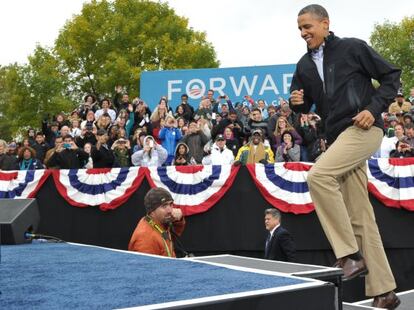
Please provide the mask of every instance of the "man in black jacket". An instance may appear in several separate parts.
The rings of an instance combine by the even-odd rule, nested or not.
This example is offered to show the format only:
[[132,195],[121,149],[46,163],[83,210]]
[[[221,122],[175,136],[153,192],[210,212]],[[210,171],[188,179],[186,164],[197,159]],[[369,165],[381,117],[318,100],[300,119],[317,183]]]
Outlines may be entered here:
[[265,209],[265,228],[269,231],[265,246],[265,259],[283,261],[290,262],[294,262],[295,258],[296,248],[291,235],[288,231],[281,226],[281,215],[279,211],[275,208]]
[[[329,17],[327,12],[321,5],[309,5],[299,12],[297,22],[302,38],[307,42],[308,52],[299,61],[292,81],[290,103],[294,111],[307,113],[314,102],[316,106],[316,111],[321,117],[329,147],[312,168],[308,175],[309,190],[322,226],[338,260],[335,265],[344,271],[344,281],[359,276],[366,275],[366,295],[374,297],[373,306],[393,309],[401,303],[393,291],[396,284],[386,257],[372,207],[369,200],[367,188],[366,160],[379,148],[383,135],[381,114],[395,98],[399,86],[400,70],[387,62],[363,41],[353,38],[339,38],[329,31]],[[376,90],[373,86],[371,79],[376,80],[381,84]]]
[[73,137],[70,135],[66,135],[63,139],[63,143],[58,145],[55,151],[48,161],[48,167],[57,167],[60,169],[76,169],[83,168],[88,159],[89,155],[75,144]]
[[109,168],[113,167],[114,162],[115,158],[112,151],[107,144],[108,140],[108,135],[105,129],[99,129],[97,132],[97,140],[96,147],[92,149],[91,156],[93,160],[93,168]]

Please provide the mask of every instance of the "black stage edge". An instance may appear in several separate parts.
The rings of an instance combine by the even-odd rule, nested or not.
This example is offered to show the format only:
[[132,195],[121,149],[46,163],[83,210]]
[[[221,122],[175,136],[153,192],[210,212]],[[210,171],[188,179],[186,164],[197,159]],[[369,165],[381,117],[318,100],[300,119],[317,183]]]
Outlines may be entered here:
[[253,309],[257,310],[280,309],[296,309],[319,310],[330,310],[335,309],[335,289],[332,283],[327,283],[320,286],[287,291],[277,293],[265,294],[239,298],[235,298],[200,304],[194,304],[186,306],[182,306],[163,308],[154,308],[157,309],[186,309],[209,310],[232,310]]
[[[263,222],[263,211],[270,206],[257,189],[246,168],[241,167],[232,187],[219,202],[207,212],[188,217],[186,229],[182,238],[182,242],[188,251],[198,255],[230,254],[253,257],[262,257],[266,233]],[[126,250],[131,235],[138,221],[144,214],[143,197],[150,187],[145,179],[140,187],[125,204],[115,210],[103,212],[96,207],[81,208],[70,206],[58,193],[53,182],[53,178],[49,177],[36,196],[41,216],[39,233],[55,236],[67,241],[90,244]],[[413,289],[414,283],[414,212],[386,207],[371,196],[378,224],[390,264],[396,278],[399,291]],[[335,259],[315,213],[302,215],[283,214],[283,226],[292,233],[298,249],[297,262],[307,264],[330,266],[334,263]],[[344,300],[351,302],[365,299],[363,279],[359,279],[344,283]]]

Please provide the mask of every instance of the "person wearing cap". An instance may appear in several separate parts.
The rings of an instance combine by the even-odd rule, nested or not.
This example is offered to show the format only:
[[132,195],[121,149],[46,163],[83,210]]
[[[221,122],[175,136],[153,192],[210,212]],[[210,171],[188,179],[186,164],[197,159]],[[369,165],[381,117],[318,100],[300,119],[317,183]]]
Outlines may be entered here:
[[411,104],[410,102],[405,101],[404,96],[402,92],[398,92],[397,96],[394,102],[390,104],[388,109],[388,113],[398,115],[408,112],[410,112]]
[[250,142],[240,148],[237,155],[235,164],[253,164],[258,163],[267,164],[274,163],[274,154],[270,147],[264,145],[264,141],[262,131],[258,129],[253,130],[251,135]]
[[168,153],[166,149],[161,145],[157,143],[152,136],[146,136],[143,141],[143,148],[132,154],[131,158],[132,164],[136,166],[151,167],[158,167],[162,166],[168,157]]
[[98,130],[96,135],[97,141],[95,148],[92,149],[91,156],[94,164],[94,168],[108,168],[113,167],[114,161],[114,156],[112,151],[109,147],[107,143],[109,138],[106,130],[102,128]]
[[233,152],[229,149],[227,148],[226,144],[226,140],[222,134],[220,134],[216,136],[215,143],[212,145],[211,150],[211,154],[208,155],[203,158],[202,163],[204,165],[225,165],[232,164],[234,161],[234,157]]
[[176,235],[180,236],[183,232],[185,227],[185,221],[181,209],[173,207],[174,201],[169,191],[163,188],[155,187],[148,191],[144,198],[144,205],[146,210],[146,214],[138,223],[131,237],[128,247],[128,251],[135,251],[150,254],[171,257],[176,257],[176,253],[174,247],[173,240]]

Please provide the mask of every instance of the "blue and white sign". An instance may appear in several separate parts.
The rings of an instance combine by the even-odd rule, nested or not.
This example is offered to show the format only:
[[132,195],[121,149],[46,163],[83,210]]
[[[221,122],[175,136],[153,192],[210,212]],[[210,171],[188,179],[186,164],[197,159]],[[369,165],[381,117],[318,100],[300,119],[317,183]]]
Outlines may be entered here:
[[165,71],[149,71],[141,73],[141,84],[140,91],[141,97],[152,109],[156,106],[162,96],[166,96],[171,107],[175,107],[180,104],[181,95],[185,93],[189,96],[189,101],[196,109],[203,96],[207,95],[208,90],[211,89],[215,91],[214,97],[228,95],[233,102],[242,102],[247,94],[254,99],[264,99],[268,103],[277,102],[280,97],[287,99],[289,95],[289,90],[295,67],[294,63],[285,65],[278,65],[247,67],[202,69],[179,70]]

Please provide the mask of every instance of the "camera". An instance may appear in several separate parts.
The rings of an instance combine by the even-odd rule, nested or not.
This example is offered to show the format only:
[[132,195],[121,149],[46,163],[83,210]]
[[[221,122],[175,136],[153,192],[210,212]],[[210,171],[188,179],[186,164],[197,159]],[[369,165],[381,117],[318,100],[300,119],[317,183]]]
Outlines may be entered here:
[[63,146],[64,148],[69,149],[71,148],[71,144],[69,143],[64,143]]
[[224,95],[218,97],[221,99],[225,99],[227,97]]

